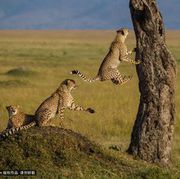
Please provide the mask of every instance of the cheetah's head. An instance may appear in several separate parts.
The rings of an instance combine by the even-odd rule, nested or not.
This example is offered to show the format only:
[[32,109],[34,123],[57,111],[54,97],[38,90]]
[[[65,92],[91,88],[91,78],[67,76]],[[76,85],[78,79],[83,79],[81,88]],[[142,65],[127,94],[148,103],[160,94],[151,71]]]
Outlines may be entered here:
[[70,79],[65,79],[67,80],[64,80],[61,84],[65,86],[66,86],[66,88],[70,91],[71,91],[77,87],[76,82],[74,80]]
[[124,42],[127,37],[129,33],[129,30],[126,28],[121,28],[115,32],[117,32],[117,35],[118,39]]
[[19,106],[9,105],[11,106],[6,106],[7,112],[8,110],[9,117],[16,115],[19,109]]

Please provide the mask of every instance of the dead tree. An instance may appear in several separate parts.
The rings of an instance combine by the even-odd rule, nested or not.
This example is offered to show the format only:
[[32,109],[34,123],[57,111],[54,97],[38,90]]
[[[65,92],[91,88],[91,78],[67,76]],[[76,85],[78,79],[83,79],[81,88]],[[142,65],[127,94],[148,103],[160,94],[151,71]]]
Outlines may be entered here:
[[136,59],[139,59],[143,62],[136,67],[139,80],[140,99],[138,112],[131,136],[131,142],[128,149],[129,153],[142,159],[152,163],[158,163],[167,166],[171,160],[171,153],[174,127],[175,113],[175,101],[174,97],[175,93],[175,78],[176,74],[175,61],[166,45],[165,38],[165,31],[162,17],[159,11],[155,0],[130,0],[130,9],[136,37],[137,48],[136,49]]

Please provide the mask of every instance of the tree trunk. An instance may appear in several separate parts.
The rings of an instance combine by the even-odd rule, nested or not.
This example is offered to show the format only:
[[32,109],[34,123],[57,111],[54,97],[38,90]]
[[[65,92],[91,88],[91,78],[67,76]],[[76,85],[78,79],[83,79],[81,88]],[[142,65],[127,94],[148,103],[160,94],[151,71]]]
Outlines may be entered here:
[[127,152],[142,159],[152,163],[156,163],[167,166],[171,160],[171,153],[173,136],[175,115],[175,102],[174,98],[175,92],[175,78],[176,74],[175,61],[169,50],[167,48],[165,40],[165,31],[162,17],[157,7],[155,0],[130,0],[130,9],[136,37],[137,48],[136,51],[136,59],[139,59],[143,62],[137,66],[137,72],[139,80],[140,100],[138,112],[131,136],[131,142]]

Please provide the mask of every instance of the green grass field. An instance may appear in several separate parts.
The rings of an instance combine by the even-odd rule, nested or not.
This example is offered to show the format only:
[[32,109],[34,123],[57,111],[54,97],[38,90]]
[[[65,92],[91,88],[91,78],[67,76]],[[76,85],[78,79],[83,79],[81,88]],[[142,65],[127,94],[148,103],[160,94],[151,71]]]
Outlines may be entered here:
[[[131,132],[137,112],[139,96],[138,83],[135,66],[124,62],[119,68],[120,72],[127,75],[133,75],[133,79],[124,86],[114,86],[110,81],[91,84],[86,83],[76,76],[68,75],[72,69],[78,69],[88,76],[93,77],[95,76],[102,60],[106,54],[110,44],[114,37],[115,33],[111,31],[0,31],[0,121],[0,132],[6,127],[8,118],[5,106],[12,104],[21,106],[24,112],[33,114],[41,102],[53,92],[64,79],[71,78],[77,81],[78,87],[73,93],[76,102],[81,105],[87,107],[91,107],[96,110],[96,114],[90,114],[79,112],[66,111],[65,114],[64,126],[73,130],[81,133],[96,142],[107,148],[113,144],[121,146],[123,152],[126,150],[130,141]],[[177,73],[176,94],[176,119],[173,152],[173,163],[172,167],[175,176],[180,176],[177,170],[180,170],[180,78]],[[180,69],[180,32],[176,31],[170,31],[167,36],[167,42],[169,47],[177,61],[177,71]],[[135,46],[135,39],[132,32],[128,39],[127,44],[130,50]],[[60,120],[55,119],[51,122],[58,125]]]

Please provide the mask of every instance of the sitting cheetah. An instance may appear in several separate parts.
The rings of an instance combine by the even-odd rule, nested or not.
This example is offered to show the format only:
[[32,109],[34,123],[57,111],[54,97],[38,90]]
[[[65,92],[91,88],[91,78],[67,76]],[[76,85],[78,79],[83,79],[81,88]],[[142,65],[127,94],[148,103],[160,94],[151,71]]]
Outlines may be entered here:
[[25,114],[25,113],[21,111],[19,106],[9,105],[11,106],[6,106],[7,111],[9,116],[8,124],[6,129],[15,128],[26,125],[33,121],[34,121],[35,118],[34,115]]
[[7,106],[6,108],[8,112],[9,117],[8,124],[6,128],[0,135],[0,139],[4,138],[17,132],[18,131],[27,129],[36,125],[35,118],[35,116],[33,115],[26,114],[21,111],[19,106],[9,105],[11,106]]
[[122,28],[117,31],[117,34],[114,40],[111,45],[108,53],[104,59],[100,67],[97,75],[95,78],[89,79],[80,72],[81,71],[75,70],[71,71],[71,74],[76,74],[81,77],[84,81],[90,82],[110,80],[115,84],[120,84],[120,85],[124,84],[129,81],[132,77],[128,76],[122,76],[118,70],[117,67],[119,66],[120,62],[124,61],[129,62],[133,64],[138,64],[140,63],[139,59],[138,61],[132,60],[127,56],[136,50],[130,51],[129,53],[125,44],[125,41],[127,37],[129,32],[128,29]]

